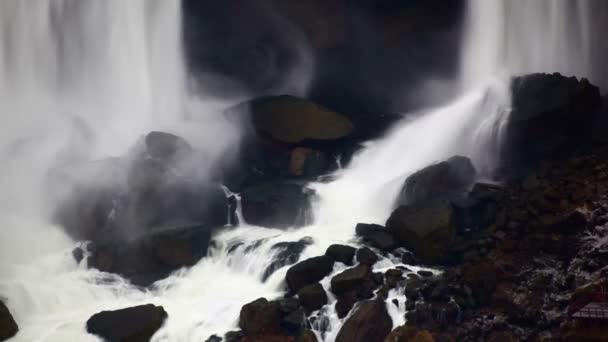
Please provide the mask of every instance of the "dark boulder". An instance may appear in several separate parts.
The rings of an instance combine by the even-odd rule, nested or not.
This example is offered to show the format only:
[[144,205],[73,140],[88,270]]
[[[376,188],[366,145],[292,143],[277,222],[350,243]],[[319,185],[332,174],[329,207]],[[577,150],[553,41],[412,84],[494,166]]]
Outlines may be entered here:
[[299,290],[297,294],[300,302],[304,308],[308,313],[319,309],[328,302],[328,298],[326,293],[322,285],[317,283],[318,284],[309,285]]
[[145,144],[147,155],[154,159],[163,161],[169,164],[177,161],[182,158],[187,158],[192,151],[192,148],[186,140],[180,137],[170,133],[154,131],[147,134],[145,138]]
[[405,325],[397,328],[390,333],[385,342],[435,342],[435,340],[429,331],[420,329],[415,327]]
[[303,184],[294,182],[276,181],[269,183],[261,184],[250,187],[244,190],[242,194],[242,210],[244,218],[247,223],[266,227],[283,228],[302,226],[310,222],[312,192]]
[[396,247],[396,243],[394,238],[392,234],[382,226],[374,224],[368,224],[358,223],[355,229],[357,235],[363,238],[364,242],[369,244],[372,246],[385,251],[392,251]]
[[356,250],[355,247],[343,245],[335,244],[328,247],[325,254],[326,255],[334,259],[334,261],[343,263],[347,265],[352,265]]
[[243,331],[247,335],[278,334],[280,331],[281,318],[280,305],[276,302],[270,302],[264,298],[261,298],[243,306],[240,313],[239,326]]
[[163,307],[148,304],[114,311],[103,311],[92,316],[86,323],[87,332],[94,334],[108,341],[141,342],[146,342],[150,340],[157,330],[159,330],[168,316]]
[[9,310],[1,300],[0,303],[0,341],[6,340],[12,337],[17,334],[18,330],[19,330],[17,324],[14,319]]
[[265,281],[277,270],[285,266],[294,264],[299,260],[300,256],[304,249],[312,243],[312,238],[306,237],[298,241],[294,242],[284,242],[278,243],[272,246],[271,249],[279,251],[274,256],[273,260],[264,272],[262,280]]
[[375,284],[373,284],[371,267],[367,265],[360,265],[348,269],[338,274],[331,279],[331,289],[334,294],[339,295],[351,291],[360,289],[364,287],[368,288],[373,288]]
[[387,311],[384,301],[376,299],[359,304],[355,311],[345,323],[340,330],[336,338],[335,342],[380,342],[384,341],[391,331],[392,327],[392,320]]
[[337,296],[337,300],[335,306],[335,310],[339,319],[341,319],[347,316],[350,311],[359,300],[357,293],[353,290],[339,295]]
[[427,167],[414,173],[407,178],[399,196],[397,203],[403,205],[439,199],[451,199],[463,196],[472,184],[476,175],[476,171],[470,159],[466,157],[458,156],[454,156],[446,161],[436,164]]
[[332,272],[334,262],[332,258],[327,256],[318,256],[320,257],[315,257],[302,261],[288,269],[286,276],[286,282],[289,289],[292,293],[296,293],[305,286],[317,283]]
[[361,264],[367,265],[371,266],[375,264],[379,259],[375,252],[374,252],[370,249],[366,247],[364,247],[357,250],[356,257],[357,261]]
[[456,231],[454,216],[454,211],[451,204],[447,201],[443,200],[436,200],[427,202],[408,205],[398,207],[391,215],[387,221],[386,228],[394,234],[398,242],[404,247],[412,251],[421,262],[431,264],[445,262],[448,255],[450,245],[454,239]]
[[590,142],[597,115],[601,108],[602,102],[598,88],[589,83],[586,79],[579,80],[574,77],[566,77],[556,73],[554,74],[531,74],[514,78],[511,83],[512,103],[512,111],[510,115],[504,139],[505,152],[504,165],[511,165],[517,163],[535,161],[575,147],[582,143]]
[[105,272],[116,273],[130,280],[137,285],[146,286],[167,276],[172,272],[180,268],[195,265],[201,258],[206,257],[212,230],[199,226],[192,227],[176,228],[147,233],[132,240],[124,242],[111,240],[94,243],[87,247],[89,250],[88,265]]
[[297,147],[291,151],[289,162],[289,176],[311,178],[319,176],[331,170],[331,162],[326,153],[309,148],[301,147]]
[[329,110],[307,100],[287,95],[256,98],[247,104],[250,112],[252,122],[255,129],[268,135],[278,141],[286,143],[296,143],[308,140],[333,140],[349,136],[355,128],[348,118],[338,113]]

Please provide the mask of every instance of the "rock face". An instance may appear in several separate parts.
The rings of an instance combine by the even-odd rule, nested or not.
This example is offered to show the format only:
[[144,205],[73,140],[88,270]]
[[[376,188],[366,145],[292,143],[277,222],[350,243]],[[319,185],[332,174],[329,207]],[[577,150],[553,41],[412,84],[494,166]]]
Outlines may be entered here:
[[332,258],[327,256],[321,256],[319,257],[314,257],[303,261],[291,267],[287,272],[286,277],[286,281],[289,289],[292,293],[296,293],[305,286],[317,283],[326,276],[332,272],[334,262]]
[[92,316],[87,322],[87,331],[109,341],[140,342],[146,342],[150,340],[157,330],[159,330],[167,317],[167,314],[162,307],[149,304],[113,311],[103,311]]
[[9,310],[1,300],[0,302],[0,341],[6,340],[12,337],[17,334],[18,330],[19,330],[17,325]]
[[427,202],[408,205],[398,207],[391,215],[387,221],[386,228],[393,233],[400,245],[412,251],[421,262],[430,264],[443,262],[448,254],[448,248],[455,236],[456,230],[454,218],[454,211],[450,203],[445,200],[436,200]]
[[248,103],[253,125],[256,129],[267,134],[274,139],[286,143],[297,143],[306,140],[334,140],[348,136],[353,132],[354,126],[347,118],[338,113],[329,110],[309,101],[291,96],[284,95],[273,97],[260,98]]
[[476,171],[469,158],[458,156],[454,156],[446,161],[429,166],[411,175],[406,180],[398,200],[399,205],[409,204],[438,199],[450,199],[459,197],[466,192],[473,182],[476,174]]
[[308,223],[311,209],[312,192],[306,189],[305,185],[299,183],[278,181],[274,182],[261,184],[247,188],[242,194],[242,210],[244,218],[248,223],[266,227],[284,228],[302,226]]
[[352,316],[346,321],[336,337],[336,342],[382,342],[390,334],[392,327],[392,321],[386,309],[385,303],[381,300],[376,299],[359,304]]
[[599,89],[591,84],[585,79],[578,80],[574,77],[565,77],[558,74],[532,74],[514,78],[511,85],[513,110],[510,116],[505,139],[505,145],[507,149],[505,163],[535,160],[562,152],[566,148],[572,147],[590,140],[597,114],[601,107],[601,100]]
[[206,257],[212,231],[204,227],[196,226],[192,227],[178,228],[148,233],[129,241],[124,242],[112,240],[93,243],[88,247],[90,254],[88,258],[88,265],[102,271],[120,274],[130,280],[137,285],[146,286],[165,277],[170,273],[182,267],[195,265],[201,258]]

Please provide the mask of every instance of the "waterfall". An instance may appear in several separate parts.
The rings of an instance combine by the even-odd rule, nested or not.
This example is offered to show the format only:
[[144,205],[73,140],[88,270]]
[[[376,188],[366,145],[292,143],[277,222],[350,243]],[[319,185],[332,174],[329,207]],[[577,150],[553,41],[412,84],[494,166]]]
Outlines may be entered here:
[[608,58],[608,52],[602,32],[608,31],[608,2],[601,0],[499,0],[493,1],[469,0],[466,21],[466,38],[462,59],[462,72],[464,84],[468,86],[490,75],[501,73],[513,75],[535,72],[558,72],[568,76],[584,77],[604,89],[608,89],[608,66],[605,62]]
[[[314,207],[315,221],[310,226],[285,231],[243,224],[217,234],[209,256],[191,268],[182,270],[145,291],[134,287],[121,278],[91,270],[73,260],[71,251],[75,243],[44,221],[45,207],[35,199],[40,198],[44,172],[61,158],[87,158],[121,154],[141,134],[153,129],[177,130],[189,140],[220,150],[224,140],[217,137],[235,135],[210,118],[208,105],[190,97],[186,88],[187,79],[182,56],[180,2],[168,0],[0,0],[0,161],[0,185],[4,190],[0,202],[0,297],[5,297],[21,329],[14,341],[99,341],[85,331],[85,321],[94,313],[146,303],[163,305],[170,317],[153,339],[158,342],[205,341],[209,336],[235,329],[241,306],[260,297],[274,298],[281,295],[286,266],[263,281],[263,272],[275,255],[274,244],[312,238],[313,243],[305,249],[300,259],[321,255],[333,243],[355,245],[354,228],[357,222],[385,223],[405,177],[423,167],[456,154],[470,156],[477,168],[490,176],[500,151],[500,136],[508,117],[509,93],[503,76],[533,71],[556,71],[603,80],[605,70],[596,61],[603,57],[599,33],[605,11],[603,0],[574,1],[526,0],[470,0],[460,76],[461,95],[440,107],[409,114],[384,137],[368,144],[347,167],[338,171],[334,182],[309,184],[319,195]],[[336,317],[332,301],[326,308],[327,332],[316,331],[325,342],[333,341],[343,321]],[[401,261],[389,256],[375,264],[376,272],[393,267]],[[395,324],[403,324],[403,310],[390,309]],[[335,264],[334,275],[346,266]],[[329,277],[321,282],[329,290]]]

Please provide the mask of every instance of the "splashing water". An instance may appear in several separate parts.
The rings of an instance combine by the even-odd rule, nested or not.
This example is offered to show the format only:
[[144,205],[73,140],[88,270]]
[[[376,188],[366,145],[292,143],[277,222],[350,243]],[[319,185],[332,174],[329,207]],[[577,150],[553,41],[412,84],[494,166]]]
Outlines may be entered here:
[[[119,153],[143,132],[184,123],[189,111],[201,112],[200,103],[192,104],[186,99],[185,82],[180,43],[180,2],[160,0],[110,0],[102,1],[65,0],[43,1],[1,0],[0,6],[0,105],[2,124],[2,159],[8,165],[0,173],[2,185],[7,191],[0,205],[3,216],[0,225],[0,297],[5,297],[21,329],[14,341],[99,341],[85,332],[85,322],[95,312],[147,303],[163,305],[169,314],[166,324],[155,336],[154,341],[200,341],[236,328],[240,306],[260,297],[274,298],[281,295],[286,266],[263,281],[263,273],[278,251],[271,247],[279,242],[297,241],[310,236],[314,242],[304,250],[301,259],[319,255],[332,243],[357,245],[353,229],[358,222],[384,223],[405,178],[418,169],[456,154],[469,156],[481,172],[490,176],[500,151],[502,134],[508,115],[509,96],[504,82],[493,82],[497,74],[533,70],[538,65],[504,63],[505,44],[509,46],[509,55],[524,57],[528,52],[499,39],[511,15],[484,0],[471,0],[469,24],[462,81],[464,95],[442,107],[410,115],[384,138],[367,146],[347,167],[338,171],[334,182],[310,184],[319,195],[314,207],[315,223],[307,227],[285,231],[244,224],[217,234],[209,256],[190,269],[181,270],[147,290],[136,289],[118,277],[87,269],[73,260],[71,253],[74,244],[57,228],[44,223],[42,209],[34,203],[42,184],[23,184],[25,179],[37,180],[66,144],[102,154]],[[329,292],[331,302],[316,315],[327,315],[326,327],[316,331],[323,341],[333,341],[342,323],[333,310],[334,299]],[[399,300],[400,307],[387,306],[395,326],[403,323],[404,296],[397,289],[388,296]],[[540,6],[529,11],[520,27],[529,27],[535,19],[558,14],[555,10],[547,12]],[[389,255],[374,266],[377,271],[394,267],[399,261]],[[217,127],[205,123],[189,133],[206,126],[205,132],[218,131]],[[320,282],[328,291],[330,276]],[[347,266],[335,263],[334,274]],[[184,136],[191,139],[204,135],[199,133]],[[544,63],[542,71],[556,66]],[[16,151],[24,151],[21,158],[14,157]],[[579,9],[587,8],[579,0]]]

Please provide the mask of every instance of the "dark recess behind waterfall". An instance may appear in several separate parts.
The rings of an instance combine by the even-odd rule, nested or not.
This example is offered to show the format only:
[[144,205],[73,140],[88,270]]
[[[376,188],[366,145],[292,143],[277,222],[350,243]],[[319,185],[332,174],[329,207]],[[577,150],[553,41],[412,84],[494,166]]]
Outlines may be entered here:
[[218,95],[234,95],[235,90],[254,96],[276,93],[288,70],[297,63],[298,57],[295,46],[304,43],[314,60],[313,79],[306,96],[332,109],[355,115],[369,115],[411,110],[430,103],[419,94],[427,79],[451,79],[458,67],[464,0],[232,0],[228,1],[206,0],[184,0],[185,43],[190,68],[207,92]]

